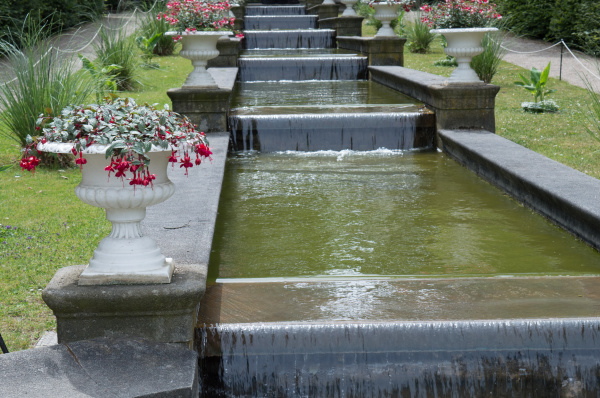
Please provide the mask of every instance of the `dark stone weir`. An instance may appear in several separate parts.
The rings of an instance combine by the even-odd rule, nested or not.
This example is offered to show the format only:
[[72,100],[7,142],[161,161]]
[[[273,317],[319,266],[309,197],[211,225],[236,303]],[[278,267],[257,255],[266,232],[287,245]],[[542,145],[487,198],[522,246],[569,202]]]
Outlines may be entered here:
[[256,324],[231,324],[205,327],[197,330],[200,356],[202,396],[322,396],[381,397],[404,396],[408,397],[493,396],[529,397],[534,396],[599,396],[600,350],[596,343],[600,336],[600,327],[597,319],[526,320],[344,323],[340,322],[289,324],[270,323]]
[[336,57],[329,57],[322,56],[318,57],[314,57],[246,58],[239,58],[238,63],[240,70],[238,77],[240,81],[258,81],[291,80],[295,81],[304,80],[358,80],[367,78],[367,58],[362,56]]
[[267,49],[276,48],[280,49],[295,48],[330,48],[334,46],[334,42],[335,30],[308,30],[299,30],[259,31],[257,30],[253,31],[249,30],[244,32],[245,38],[243,41],[246,49]]
[[259,150],[263,152],[269,152],[291,150],[300,151],[335,150],[374,150],[379,148],[400,149],[426,148],[432,146],[435,131],[433,114],[413,112],[365,113],[359,111],[355,113],[276,115],[231,115],[229,121],[232,134],[232,145],[235,150]]
[[246,16],[265,15],[306,15],[306,10],[305,6],[301,5],[279,5],[259,6],[247,5],[245,8],[245,12]]
[[275,15],[273,16],[246,16],[244,19],[244,29],[251,30],[287,29],[315,29],[317,26],[317,15],[301,15],[285,16]]

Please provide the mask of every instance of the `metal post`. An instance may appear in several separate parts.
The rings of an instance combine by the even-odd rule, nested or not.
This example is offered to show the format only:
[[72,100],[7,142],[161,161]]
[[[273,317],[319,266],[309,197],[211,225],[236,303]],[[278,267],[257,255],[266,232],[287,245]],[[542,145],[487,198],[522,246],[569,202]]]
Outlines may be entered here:
[[560,62],[559,79],[560,80],[562,80],[562,66],[563,58],[564,46],[564,42],[561,38],[561,49]]
[[0,347],[3,353],[4,354],[10,353],[9,352],[1,335],[0,333]]

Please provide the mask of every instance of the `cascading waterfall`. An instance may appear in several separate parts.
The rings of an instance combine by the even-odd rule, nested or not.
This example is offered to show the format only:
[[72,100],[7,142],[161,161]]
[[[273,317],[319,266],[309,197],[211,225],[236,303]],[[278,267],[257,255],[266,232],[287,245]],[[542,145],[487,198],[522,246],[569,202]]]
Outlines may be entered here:
[[288,15],[302,15],[306,14],[306,10],[305,6],[301,5],[292,5],[288,6],[284,5],[280,5],[258,6],[248,5],[245,9],[245,16],[268,15],[275,15],[279,16]]
[[279,31],[261,30],[245,31],[244,46],[248,49],[274,49],[303,48],[307,49],[322,48],[329,48],[334,46],[335,30],[324,29],[318,30],[302,29],[304,30],[277,30]]
[[372,150],[380,148],[397,149],[410,149],[431,146],[434,134],[420,137],[415,144],[416,121],[423,115],[416,113],[355,113],[282,115],[234,115],[229,118],[234,148],[238,150],[258,150],[265,152],[292,150],[300,151],[333,150],[351,149],[356,150]]
[[283,16],[275,15],[273,16],[245,16],[244,21],[245,29],[252,30],[292,29],[317,29],[317,15],[299,15]]
[[268,58],[239,58],[238,65],[240,69],[238,77],[240,81],[259,81],[290,80],[294,81],[307,80],[352,80],[365,79],[367,76],[367,58],[362,56],[344,57],[290,57]]
[[216,392],[228,391],[231,396],[252,396],[405,397],[492,396],[594,396],[599,395],[600,350],[595,343],[600,337],[597,319],[568,319],[560,320],[346,323],[306,324],[234,324],[204,327],[198,337],[203,390],[206,397]]

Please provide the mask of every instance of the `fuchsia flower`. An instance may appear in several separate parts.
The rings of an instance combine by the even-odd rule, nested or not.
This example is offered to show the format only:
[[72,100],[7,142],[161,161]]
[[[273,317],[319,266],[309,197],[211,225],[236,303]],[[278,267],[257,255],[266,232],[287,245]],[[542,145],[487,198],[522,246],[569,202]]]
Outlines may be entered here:
[[[38,126],[43,127],[44,136],[30,139],[20,163],[21,169],[33,172],[40,161],[34,154],[38,143],[55,142],[73,143],[72,152],[77,157],[74,162],[81,167],[87,163],[84,153],[85,149],[93,144],[107,145],[106,153],[111,163],[104,168],[110,178],[113,173],[115,178],[128,179],[131,186],[151,186],[156,176],[149,171],[150,160],[146,153],[155,150],[171,150],[169,163],[181,163],[180,167],[184,167],[186,176],[189,168],[200,164],[202,158],[210,157],[211,153],[204,133],[198,131],[196,126],[187,118],[168,110],[158,110],[150,105],[138,106],[133,99],[113,98],[100,105],[96,104],[85,106],[66,107],[56,118],[40,116],[38,120]],[[196,160],[193,164],[187,151],[191,148],[196,155]],[[183,155],[179,154],[176,148],[183,147]]]

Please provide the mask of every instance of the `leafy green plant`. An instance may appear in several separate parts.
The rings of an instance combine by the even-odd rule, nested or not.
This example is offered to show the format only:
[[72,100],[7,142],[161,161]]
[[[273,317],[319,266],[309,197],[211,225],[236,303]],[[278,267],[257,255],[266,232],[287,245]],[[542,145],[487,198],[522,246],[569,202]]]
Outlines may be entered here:
[[4,171],[12,167],[12,165],[3,165],[5,166],[0,166],[0,172]]
[[438,60],[433,63],[434,66],[443,67],[457,67],[458,65],[456,58],[449,55],[446,55],[446,57],[442,59]]
[[157,33],[148,39],[144,36],[138,36],[136,39],[136,44],[142,52],[142,58],[144,62],[142,66],[149,68],[156,68],[158,65],[152,62],[152,58],[154,57],[154,50],[158,44],[160,39],[163,35],[163,33]]
[[84,56],[80,54],[78,54],[83,66],[83,69],[90,73],[91,76],[96,85],[95,93],[97,102],[100,102],[103,97],[108,93],[116,92],[118,87],[115,78],[111,73],[120,67],[117,65],[112,65],[99,69],[94,63]]
[[501,61],[506,51],[502,46],[504,32],[499,30],[499,31],[485,34],[482,40],[482,45],[484,49],[483,53],[473,58],[470,65],[480,79],[486,83],[491,83],[492,79],[497,72]]
[[408,41],[408,48],[410,52],[417,53],[426,53],[430,51],[430,46],[437,36],[431,32],[430,28],[418,18],[414,23],[409,24],[405,31],[406,36]]
[[514,83],[514,84],[523,88],[532,94],[535,102],[544,101],[545,97],[546,96],[553,93],[557,91],[556,89],[547,89],[546,86],[548,82],[550,67],[551,63],[549,62],[545,69],[542,71],[540,71],[534,67],[530,70],[530,79],[527,79],[526,77],[519,73],[519,77],[520,77],[522,81],[518,81]]
[[135,41],[128,37],[124,28],[114,29],[103,26],[99,32],[99,43],[93,46],[97,57],[97,61],[102,68],[109,68],[115,64],[119,68],[114,68],[107,73],[115,80],[118,90],[122,91],[134,89],[138,85],[137,76],[139,63],[139,59],[137,58]]

